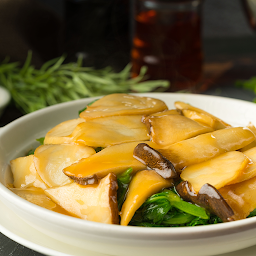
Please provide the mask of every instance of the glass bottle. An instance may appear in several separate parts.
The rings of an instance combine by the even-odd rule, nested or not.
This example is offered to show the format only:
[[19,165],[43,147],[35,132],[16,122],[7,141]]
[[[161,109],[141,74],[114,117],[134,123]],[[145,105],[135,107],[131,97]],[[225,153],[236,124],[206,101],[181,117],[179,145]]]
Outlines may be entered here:
[[171,81],[168,91],[177,91],[186,89],[193,90],[196,86],[201,77],[202,73],[203,57],[201,35],[202,0],[134,0],[133,9],[133,34],[131,55],[132,67],[132,76],[136,77],[139,73],[142,66],[147,66],[147,76],[149,80],[164,79]]

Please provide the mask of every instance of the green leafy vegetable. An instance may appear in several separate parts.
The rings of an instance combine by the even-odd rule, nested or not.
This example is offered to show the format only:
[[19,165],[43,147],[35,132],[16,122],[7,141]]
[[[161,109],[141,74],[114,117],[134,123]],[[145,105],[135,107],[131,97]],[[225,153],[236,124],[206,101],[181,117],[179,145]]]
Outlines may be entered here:
[[[45,137],[42,137],[35,140],[38,141],[42,146],[44,143],[44,141]],[[30,149],[32,150],[29,150],[27,154],[26,155],[26,156],[33,155],[35,151],[35,149]]]
[[103,148],[104,150],[104,147],[98,147],[96,148],[95,149],[96,153],[100,152]]
[[129,183],[131,180],[131,174],[133,170],[132,168],[128,168],[127,170],[117,177],[119,181],[125,184],[129,184]]
[[152,195],[144,204],[149,204],[156,201],[166,199],[164,200],[168,200],[171,206],[176,208],[182,211],[190,214],[204,219],[208,219],[209,217],[205,209],[196,205],[187,202],[182,200],[176,193],[170,190],[164,190],[163,192],[156,194]]
[[222,222],[217,216],[208,215],[210,214],[203,208],[188,202],[183,201],[175,192],[174,190],[164,190],[164,191],[153,195],[145,201],[145,202],[136,212],[133,218],[130,223],[130,225],[140,226],[163,227],[189,226],[204,225]]
[[47,106],[87,97],[91,97],[115,93],[144,92],[148,92],[154,90],[162,90],[169,86],[169,82],[164,80],[145,81],[145,77],[146,67],[142,68],[139,76],[135,78],[130,78],[130,73],[131,65],[129,64],[119,73],[114,72],[110,67],[98,70],[91,67],[82,67],[82,57],[78,57],[77,63],[64,63],[66,57],[62,56],[59,58],[48,61],[39,69],[35,69],[31,64],[32,53],[29,51],[25,64],[21,68],[18,63],[8,63],[8,61],[3,61],[0,65],[0,84],[9,90],[16,105],[25,113],[29,113]]
[[32,149],[28,151],[26,155],[26,156],[33,155],[35,150],[33,149]]
[[256,209],[255,209],[249,214],[248,218],[256,216]]
[[35,139],[42,145],[44,144],[44,141],[45,137],[40,137],[42,138]]
[[167,213],[171,208],[171,205],[169,201],[167,200],[161,199],[157,201],[156,201],[153,203],[148,204],[148,206],[144,208],[142,212],[143,216],[144,219],[151,222],[151,221],[156,224],[160,224]]
[[133,169],[132,168],[128,168],[127,170],[118,176],[117,177],[118,186],[117,197],[118,205],[118,209],[121,210],[122,205],[125,199],[126,194],[129,186],[130,181],[131,181]]
[[172,214],[168,214],[164,216],[163,223],[165,225],[176,225],[188,223],[195,219],[195,216],[192,215],[184,212],[179,212],[181,213]]
[[203,219],[199,217],[194,218],[191,222],[187,223],[186,226],[190,226],[207,225],[221,223],[222,223],[222,221],[218,216],[214,215],[210,215],[210,218],[208,220],[204,219]]
[[79,111],[79,114],[85,110],[87,109],[87,107],[91,105],[99,99],[97,99],[93,101],[89,103],[88,103],[86,107]]

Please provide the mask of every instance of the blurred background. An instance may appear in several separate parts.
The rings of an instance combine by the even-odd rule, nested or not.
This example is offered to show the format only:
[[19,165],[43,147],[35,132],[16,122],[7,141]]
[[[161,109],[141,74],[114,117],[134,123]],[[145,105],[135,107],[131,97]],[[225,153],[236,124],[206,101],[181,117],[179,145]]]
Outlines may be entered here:
[[[24,61],[27,55],[28,48],[33,50],[33,63],[38,66],[42,65],[45,61],[65,53],[67,54],[67,61],[75,60],[77,52],[83,52],[84,55],[85,65],[94,66],[98,68],[110,65],[120,70],[123,67],[130,61],[130,54],[131,40],[130,36],[131,30],[130,28],[131,4],[130,0],[111,0],[107,1],[103,0],[0,0],[0,60],[3,60],[8,55],[12,61]],[[254,32],[250,27],[241,4],[240,0],[205,0],[203,7],[203,13],[202,32],[204,52],[206,60],[214,60],[213,56],[217,57],[225,53],[227,59],[234,51],[238,51],[240,55],[245,55],[249,50],[252,54],[256,54],[256,41]]]
[[[136,0],[8,0],[0,0],[0,62],[18,62],[23,65],[28,55],[28,50],[32,51],[31,65],[38,69],[46,62],[64,54],[66,63],[75,62],[79,54],[83,59],[83,65],[97,69],[111,67],[115,72],[119,72],[131,61],[132,33],[133,12],[131,8]],[[203,75],[196,92],[238,98],[252,101],[256,97],[253,91],[256,86],[256,80],[249,91],[237,89],[237,81],[250,79],[256,75],[256,34],[251,25],[242,4],[242,0],[203,0],[201,31],[203,54]],[[40,95],[33,92],[33,88],[26,88],[27,91],[21,91],[20,83],[24,85],[25,80],[18,80],[8,87],[12,92],[12,97],[16,96],[14,104],[7,108],[7,112],[2,118],[2,125],[22,115],[20,105],[16,108],[19,97],[23,93],[24,98],[23,102],[29,102],[34,93],[39,99]],[[45,104],[49,106],[49,97],[50,90],[46,90],[45,97]],[[0,67],[0,82],[3,83],[2,75]],[[34,97],[34,102],[39,101]],[[14,77],[11,72],[10,77]],[[14,86],[16,91],[14,96]]]

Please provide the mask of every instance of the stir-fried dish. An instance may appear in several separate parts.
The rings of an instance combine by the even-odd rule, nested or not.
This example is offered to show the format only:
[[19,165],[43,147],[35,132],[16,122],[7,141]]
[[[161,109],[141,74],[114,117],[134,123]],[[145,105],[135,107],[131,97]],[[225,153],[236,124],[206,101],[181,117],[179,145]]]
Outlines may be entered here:
[[184,102],[177,101],[171,110],[162,100],[125,94],[111,94],[93,102],[80,111],[78,118],[62,122],[48,131],[44,138],[39,140],[41,145],[27,155],[10,161],[14,184],[10,184],[9,189],[21,197],[37,205],[59,213],[91,221],[112,224],[153,227],[171,227],[205,225],[239,220],[256,215],[256,142],[255,137],[256,129],[251,122],[245,127],[233,127],[222,120],[203,110]]

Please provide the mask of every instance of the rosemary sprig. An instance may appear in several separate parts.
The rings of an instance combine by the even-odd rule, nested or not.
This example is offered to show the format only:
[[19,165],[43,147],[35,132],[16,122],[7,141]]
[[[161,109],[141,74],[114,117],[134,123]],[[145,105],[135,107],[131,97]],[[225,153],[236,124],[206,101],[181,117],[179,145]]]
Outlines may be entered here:
[[81,57],[79,57],[76,63],[64,63],[66,57],[62,56],[59,58],[48,61],[39,69],[35,69],[31,64],[32,52],[29,52],[27,58],[23,67],[19,67],[19,63],[9,63],[5,61],[0,64],[0,84],[9,90],[16,105],[25,113],[29,113],[42,108],[59,103],[89,97],[104,95],[114,93],[144,92],[148,92],[156,89],[161,91],[169,86],[169,82],[164,80],[145,81],[146,67],[142,68],[139,76],[135,78],[130,77],[131,64],[129,64],[119,73],[114,72],[110,67],[97,70],[91,67],[83,67]]

